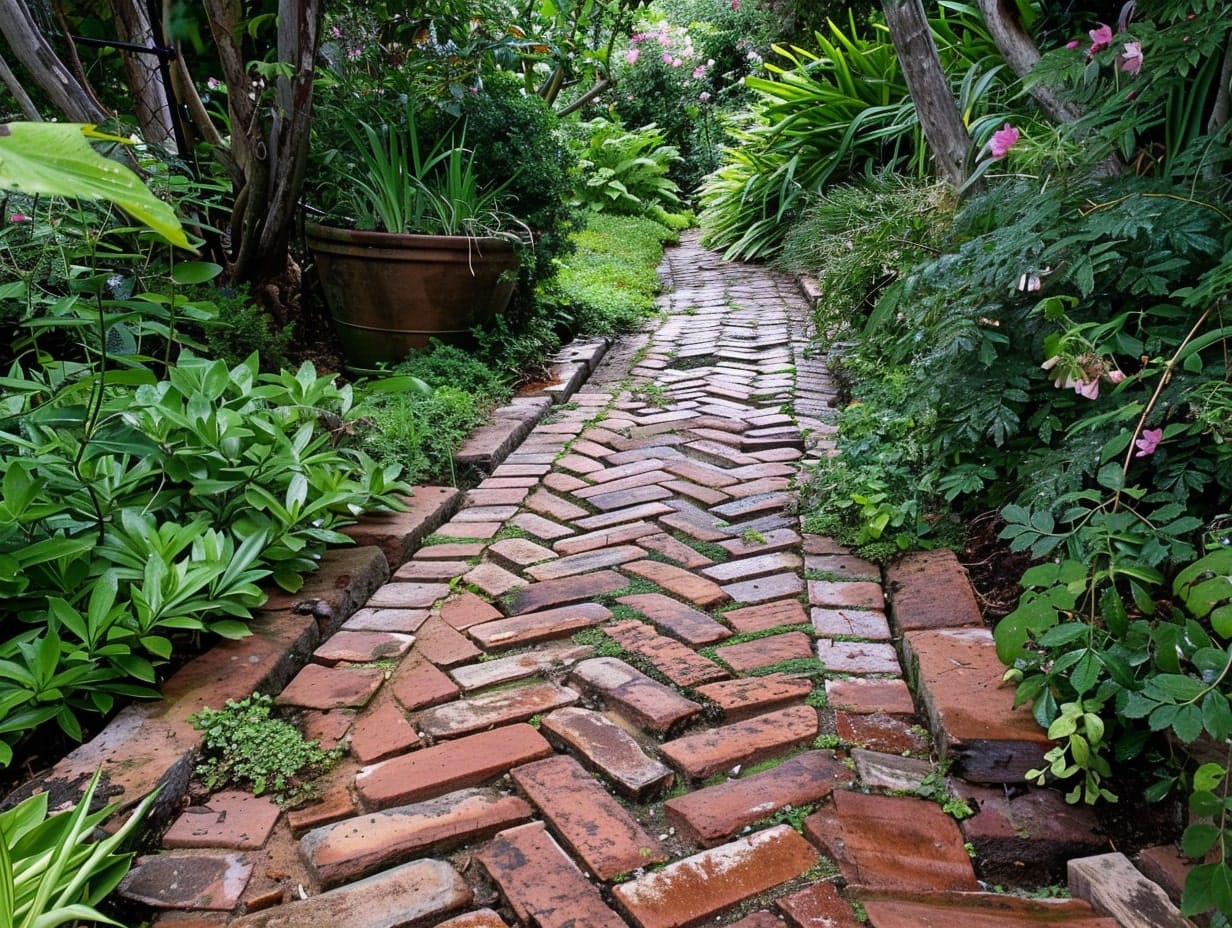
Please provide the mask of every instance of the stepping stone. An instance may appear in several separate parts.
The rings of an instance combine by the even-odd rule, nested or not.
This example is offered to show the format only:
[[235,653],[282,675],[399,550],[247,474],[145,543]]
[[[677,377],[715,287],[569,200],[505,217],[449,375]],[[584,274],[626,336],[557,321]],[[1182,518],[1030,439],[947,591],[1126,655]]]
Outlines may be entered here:
[[577,866],[547,833],[543,823],[535,822],[503,831],[476,854],[476,858],[496,884],[520,923],[538,928],[626,928],[625,922],[603,902],[596,887],[588,881]]
[[600,570],[587,574],[534,583],[513,593],[510,598],[510,615],[516,615],[534,612],[569,603],[586,602],[629,585],[627,579],[617,572],[610,570]]
[[238,905],[254,871],[255,861],[250,855],[231,853],[163,854],[143,858],[124,878],[117,888],[119,896],[159,909],[190,909],[212,911],[230,911]]
[[559,755],[513,769],[511,776],[518,788],[540,811],[554,831],[591,872],[602,880],[608,881],[620,874],[660,863],[668,858],[660,843],[645,832],[625,809],[572,758]]
[[697,924],[800,875],[815,864],[818,856],[814,848],[789,826],[781,825],[670,864],[661,870],[613,887],[612,893],[640,928],[669,928]]
[[797,599],[784,599],[730,610],[723,613],[722,617],[736,632],[745,633],[764,631],[779,627],[804,625],[810,620],[802,604]]
[[315,664],[308,664],[300,670],[292,680],[275,699],[275,704],[314,709],[358,708],[367,704],[385,679],[384,671],[374,668],[328,668]]
[[783,709],[667,742],[660,748],[664,759],[691,780],[701,780],[749,762],[779,755],[812,741],[818,734],[819,722],[816,710],[805,705]]
[[666,733],[679,727],[702,711],[701,706],[616,658],[601,657],[583,661],[575,668],[570,676],[571,683],[598,697],[610,708],[640,728],[660,733]]
[[525,679],[547,671],[568,666],[591,656],[593,648],[568,644],[549,644],[527,652],[455,668],[448,673],[464,691],[472,691]]
[[979,886],[958,825],[934,802],[917,798],[877,796],[841,790],[833,792],[830,805],[804,819],[805,834],[834,860],[849,885],[872,892],[906,892],[977,891]]
[[742,673],[793,660],[810,660],[814,658],[811,637],[801,632],[788,632],[780,634],[732,645],[721,645],[715,649],[715,655],[735,672]]
[[927,630],[909,633],[904,640],[904,657],[916,682],[917,695],[928,718],[942,758],[952,760],[954,772],[974,783],[1024,782],[1027,770],[1043,765],[1043,755],[1053,746],[1046,733],[1035,721],[1028,708],[1013,709],[1013,689],[1003,686],[1004,665],[998,660],[991,632],[984,628]]
[[768,711],[783,704],[802,700],[812,692],[814,683],[806,677],[798,677],[783,673],[774,673],[759,676],[722,681],[703,685],[696,688],[698,694],[718,706],[722,711],[725,721],[735,721]]
[[724,585],[721,589],[733,600],[741,603],[756,604],[788,597],[797,597],[804,589],[804,582],[798,574],[789,572],[769,575],[761,578]]
[[649,560],[641,560],[625,564],[623,570],[627,573],[644,578],[683,598],[703,608],[709,608],[728,602],[728,594],[714,582],[677,566]]
[[666,818],[687,840],[710,848],[727,840],[747,826],[767,818],[785,807],[797,807],[817,802],[829,795],[832,790],[852,781],[852,773],[832,752],[810,751],[789,759],[763,772],[701,789],[668,800],[664,806]]
[[341,662],[368,663],[384,659],[401,657],[415,641],[413,636],[387,632],[339,630],[313,652],[313,657],[317,662],[331,667]]
[[391,928],[419,924],[434,924],[446,915],[470,904],[474,896],[460,874],[444,861],[419,860],[380,873],[355,883],[298,901],[242,917],[230,923],[231,928],[340,928],[344,926],[361,926],[365,928]]
[[1088,904],[1080,900],[1030,900],[1002,893],[964,893],[928,893],[913,897],[880,899],[865,897],[861,900],[871,925],[877,928],[998,928],[1038,928],[1045,925],[1051,928],[1119,928],[1116,919],[1098,916]]
[[350,631],[387,632],[411,635],[431,615],[428,609],[386,609],[364,608],[354,613],[342,626],[342,630]]
[[535,716],[577,702],[578,693],[550,682],[518,686],[459,700],[425,710],[418,716],[417,723],[419,730],[429,737],[437,740],[457,737],[508,723],[526,721]]
[[469,786],[476,786],[505,773],[513,767],[551,755],[552,748],[532,726],[518,723],[425,748],[362,768],[355,778],[357,793],[364,808],[371,811],[428,799]]
[[549,562],[528,568],[525,573],[536,581],[548,581],[604,568],[617,566],[646,557],[646,553],[642,548],[631,545],[619,545],[584,552],[559,558]]
[[485,623],[469,628],[467,633],[484,648],[489,650],[521,646],[547,640],[566,637],[582,629],[601,624],[612,616],[607,608],[596,603],[580,603],[575,605],[516,615],[510,618]]
[[895,625],[901,635],[914,630],[962,627],[982,628],[984,622],[967,573],[950,549],[939,549],[934,551],[910,553],[897,561],[886,572],[886,589],[892,593]]
[[530,819],[533,811],[523,799],[487,789],[465,789],[426,801],[353,817],[311,831],[300,840],[299,853],[320,885],[329,887],[352,881],[373,872],[407,860],[446,852],[460,845],[487,839],[502,830]]
[[618,602],[637,610],[659,629],[693,647],[698,647],[724,640],[732,634],[730,629],[701,612],[663,594],[652,593],[630,595],[619,598]]
[[213,794],[204,805],[188,807],[164,834],[162,844],[166,848],[218,848],[232,850],[254,850],[263,847],[277,820],[281,810],[277,803],[267,797],[254,796],[251,792],[227,790]]
[[677,686],[687,687],[726,678],[728,674],[725,669],[677,641],[658,634],[649,625],[633,620],[612,625],[604,630],[608,636],[625,650],[646,660],[660,673]]
[[783,571],[796,570],[802,566],[802,558],[788,550],[731,560],[702,569],[701,573],[720,583],[730,582],[738,579],[749,580]]
[[665,788],[675,777],[670,769],[647,755],[633,737],[621,727],[600,713],[587,709],[570,707],[556,710],[542,718],[540,730],[550,742],[577,754],[585,766],[603,775],[619,793],[638,801]]

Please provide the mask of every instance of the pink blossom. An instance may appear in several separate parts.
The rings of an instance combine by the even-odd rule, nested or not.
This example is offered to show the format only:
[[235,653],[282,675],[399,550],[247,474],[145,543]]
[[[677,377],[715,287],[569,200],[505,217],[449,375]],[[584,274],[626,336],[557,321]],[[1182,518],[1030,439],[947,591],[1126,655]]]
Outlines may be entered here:
[[1090,30],[1088,34],[1092,40],[1092,44],[1089,49],[1089,53],[1093,54],[1107,47],[1111,44],[1113,34],[1111,29],[1108,25],[1101,23],[1096,29]]
[[1133,41],[1125,43],[1121,56],[1120,70],[1136,76],[1139,72],[1143,61],[1143,54],[1140,42]]
[[9,221],[12,223],[22,223],[31,221],[31,217],[21,213],[13,213],[10,217]]
[[332,26],[330,29],[330,33],[333,38],[340,38],[342,34],[340,29],[336,26]]
[[359,47],[351,48],[347,53],[348,60],[357,60],[363,55],[363,49]]
[[1004,158],[1011,148],[1019,141],[1020,131],[1007,122],[1003,128],[994,133],[989,143],[990,155],[995,159]]
[[730,8],[734,11],[740,9],[740,0],[731,0]]
[[666,52],[661,55],[662,61],[666,64],[670,65],[673,59],[671,54]]
[[640,55],[640,50],[635,48],[626,52],[625,58],[627,63],[631,65],[636,63]]
[[700,102],[705,103],[709,102],[711,99],[711,93],[704,91],[700,93],[698,98]]
[[1080,41],[1076,39],[1069,41],[1065,46],[1065,48],[1070,49],[1077,49],[1080,45]]
[[1126,374],[1118,368],[1114,368],[1104,373],[1109,382],[1115,385],[1123,382],[1126,378]]
[[211,90],[218,90],[222,85],[220,81],[213,77],[209,77],[206,82],[207,88]]
[[1077,395],[1093,400],[1098,398],[1100,385],[1099,378],[1087,380],[1068,378],[1063,386],[1071,387]]
[[705,77],[706,71],[706,66],[699,66],[693,70],[692,75],[693,79],[699,80]]
[[1147,457],[1153,454],[1156,450],[1163,438],[1163,429],[1144,429],[1135,443],[1137,450],[1133,456],[1137,458]]

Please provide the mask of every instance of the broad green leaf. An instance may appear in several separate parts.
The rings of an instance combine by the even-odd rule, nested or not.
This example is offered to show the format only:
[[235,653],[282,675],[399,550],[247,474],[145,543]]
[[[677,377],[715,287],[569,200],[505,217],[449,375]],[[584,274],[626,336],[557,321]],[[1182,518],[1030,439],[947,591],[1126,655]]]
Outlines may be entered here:
[[223,268],[215,263],[194,261],[177,263],[173,268],[171,276],[174,283],[181,286],[205,283],[213,279],[222,273]]
[[176,246],[192,250],[179,221],[170,207],[156,197],[129,168],[98,153],[87,141],[90,137],[115,141],[126,141],[97,133],[92,126],[67,123],[38,123],[13,122],[0,125],[0,187],[26,193],[111,201]]

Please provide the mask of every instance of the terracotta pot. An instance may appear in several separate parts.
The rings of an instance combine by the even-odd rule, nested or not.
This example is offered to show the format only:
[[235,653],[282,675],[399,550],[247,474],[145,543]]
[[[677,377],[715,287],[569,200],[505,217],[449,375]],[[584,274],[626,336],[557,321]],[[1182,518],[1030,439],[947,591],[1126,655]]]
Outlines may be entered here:
[[306,228],[308,246],[314,253],[325,298],[349,364],[360,368],[401,360],[413,349],[425,347],[431,337],[454,343],[466,340],[473,327],[487,322],[507,307],[516,282],[518,262],[516,243],[502,238],[397,234],[348,230],[310,224]]

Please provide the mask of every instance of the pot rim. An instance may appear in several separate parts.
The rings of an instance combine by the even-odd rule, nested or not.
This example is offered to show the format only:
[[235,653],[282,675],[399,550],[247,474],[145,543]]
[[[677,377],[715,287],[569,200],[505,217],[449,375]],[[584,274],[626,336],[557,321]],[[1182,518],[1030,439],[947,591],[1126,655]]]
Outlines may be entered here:
[[411,233],[392,233],[383,231],[350,229],[310,222],[305,222],[305,234],[310,239],[316,238],[322,241],[368,245],[446,248],[469,248],[477,246],[489,248],[514,250],[521,243],[518,239],[495,235],[476,236]]

